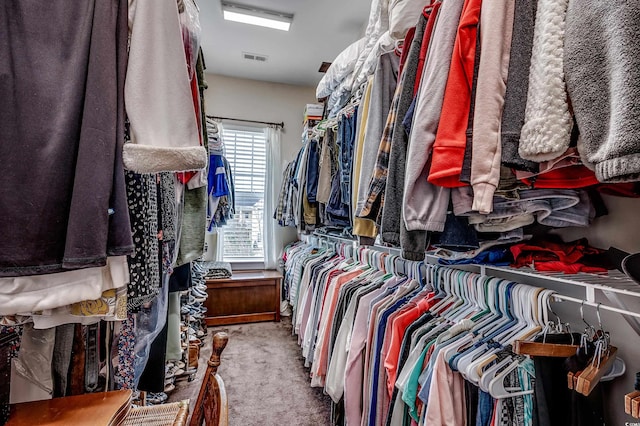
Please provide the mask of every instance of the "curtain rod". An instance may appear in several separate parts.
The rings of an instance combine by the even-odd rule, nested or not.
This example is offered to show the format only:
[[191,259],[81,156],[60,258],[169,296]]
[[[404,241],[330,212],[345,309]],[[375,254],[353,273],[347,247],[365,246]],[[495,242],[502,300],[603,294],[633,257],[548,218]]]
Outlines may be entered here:
[[207,115],[207,118],[210,118],[216,120],[225,120],[243,122],[253,123],[264,124],[277,127],[284,128],[284,122],[276,123],[278,122],[269,122],[253,120],[240,119],[236,118],[225,117],[213,116]]

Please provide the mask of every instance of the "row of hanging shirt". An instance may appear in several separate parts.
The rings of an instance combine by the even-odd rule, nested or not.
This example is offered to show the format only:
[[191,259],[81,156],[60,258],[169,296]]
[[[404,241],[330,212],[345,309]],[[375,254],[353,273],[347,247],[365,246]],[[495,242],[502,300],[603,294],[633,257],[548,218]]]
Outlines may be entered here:
[[[574,408],[569,418],[593,419],[587,424],[603,424],[602,404],[589,404],[566,388],[566,378],[561,377],[566,397],[541,391],[551,385],[546,381],[537,385],[541,393],[533,400],[536,373],[548,374],[549,366],[543,362],[535,364],[530,358],[512,353],[514,341],[534,339],[544,328],[546,340],[550,322],[548,308],[553,291],[436,265],[406,261],[382,252],[323,241],[319,244],[296,243],[285,250],[285,296],[293,308],[292,325],[311,375],[311,385],[323,388],[334,401],[332,424],[363,425],[459,425],[470,424],[493,425],[530,425],[535,415],[538,424],[552,424],[554,412],[565,410],[565,402]],[[590,398],[603,399],[597,392]]]

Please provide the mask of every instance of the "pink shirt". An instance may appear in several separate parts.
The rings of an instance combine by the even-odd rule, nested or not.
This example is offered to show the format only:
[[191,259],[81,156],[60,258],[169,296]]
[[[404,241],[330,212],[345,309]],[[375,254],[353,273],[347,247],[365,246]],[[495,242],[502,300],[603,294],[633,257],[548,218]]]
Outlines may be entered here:
[[365,348],[368,331],[368,322],[369,306],[372,300],[382,293],[387,285],[383,286],[362,297],[359,302],[351,336],[345,372],[344,387],[345,421],[347,425],[357,425],[361,424],[362,416],[362,393],[364,370],[363,353]]

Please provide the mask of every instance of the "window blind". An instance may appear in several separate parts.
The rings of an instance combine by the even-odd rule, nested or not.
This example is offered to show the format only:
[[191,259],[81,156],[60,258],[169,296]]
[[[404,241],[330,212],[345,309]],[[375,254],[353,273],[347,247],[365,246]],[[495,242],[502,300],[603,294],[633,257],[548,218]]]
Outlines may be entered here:
[[238,128],[224,126],[222,132],[226,157],[230,164],[234,179],[235,195],[235,213],[233,219],[229,220],[224,228],[223,259],[230,262],[247,261],[264,262],[263,237],[264,200],[266,172],[266,139],[264,130],[260,128]]

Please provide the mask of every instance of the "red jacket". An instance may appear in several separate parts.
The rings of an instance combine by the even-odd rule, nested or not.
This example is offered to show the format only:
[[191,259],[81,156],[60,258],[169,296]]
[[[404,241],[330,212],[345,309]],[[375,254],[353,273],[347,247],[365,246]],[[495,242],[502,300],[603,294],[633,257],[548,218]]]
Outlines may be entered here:
[[453,55],[445,92],[441,116],[433,148],[431,165],[428,181],[439,186],[450,187],[457,187],[467,185],[459,180],[463,162],[466,143],[466,132],[468,124],[476,51],[477,32],[482,0],[466,0],[463,9],[455,42]]

